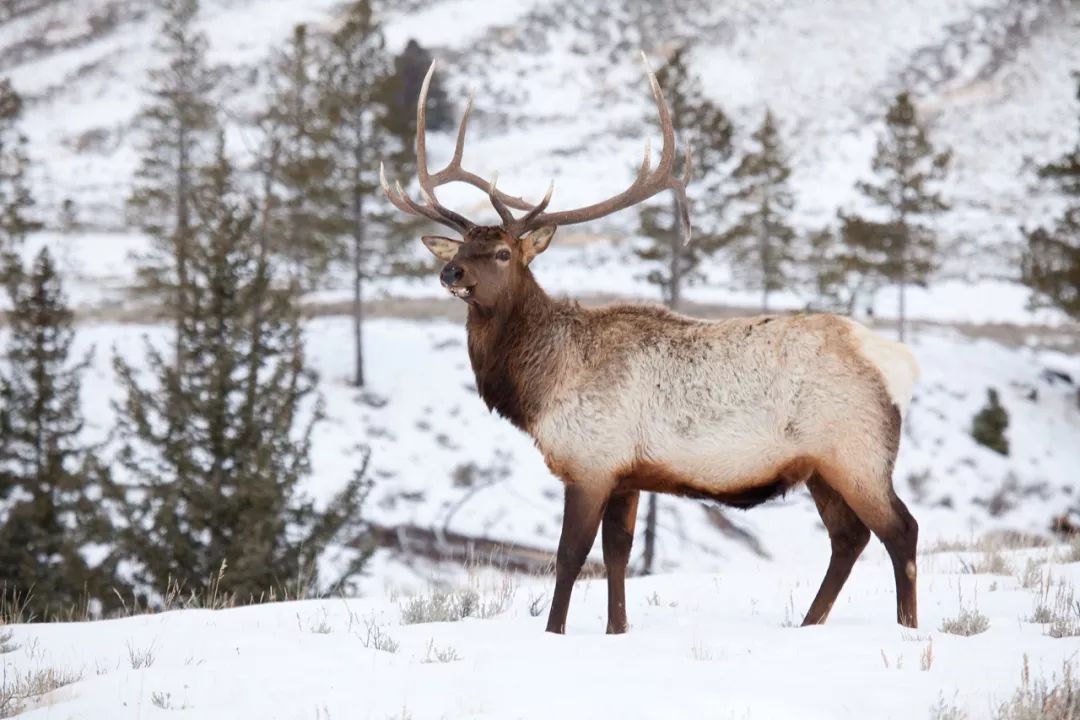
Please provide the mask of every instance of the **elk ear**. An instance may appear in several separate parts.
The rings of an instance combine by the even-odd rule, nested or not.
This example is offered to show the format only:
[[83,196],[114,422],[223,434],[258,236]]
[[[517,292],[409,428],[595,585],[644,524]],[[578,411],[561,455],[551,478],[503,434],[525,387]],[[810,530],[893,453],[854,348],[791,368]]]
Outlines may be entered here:
[[526,233],[521,239],[521,248],[524,260],[526,265],[530,263],[534,257],[546,250],[557,228],[555,225],[546,225]]
[[423,236],[421,239],[423,243],[431,253],[444,262],[449,262],[453,260],[463,242],[439,236]]

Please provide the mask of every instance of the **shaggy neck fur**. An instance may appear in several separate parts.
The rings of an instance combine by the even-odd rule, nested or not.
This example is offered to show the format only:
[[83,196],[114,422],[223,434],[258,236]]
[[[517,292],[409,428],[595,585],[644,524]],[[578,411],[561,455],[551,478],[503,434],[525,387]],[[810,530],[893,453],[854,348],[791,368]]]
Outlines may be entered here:
[[576,306],[552,300],[537,283],[527,267],[498,305],[489,309],[470,303],[467,324],[469,355],[476,379],[478,392],[489,408],[497,412],[522,430],[528,431],[538,417],[552,381],[552,369],[559,367],[560,345],[559,340],[568,311],[572,314]]

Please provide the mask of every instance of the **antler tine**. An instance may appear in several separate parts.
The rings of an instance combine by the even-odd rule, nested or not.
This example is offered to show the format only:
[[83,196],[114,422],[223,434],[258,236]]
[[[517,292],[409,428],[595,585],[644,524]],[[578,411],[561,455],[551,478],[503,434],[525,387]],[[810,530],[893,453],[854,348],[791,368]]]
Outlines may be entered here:
[[674,164],[675,150],[675,135],[669,109],[665,100],[658,80],[648,61],[646,54],[642,50],[641,57],[646,69],[647,76],[649,80],[652,93],[657,106],[663,138],[663,144],[660,161],[656,169],[657,173],[669,173]]
[[686,243],[690,237],[690,224],[686,188],[692,169],[692,161],[687,153],[686,166],[681,177],[673,173],[676,155],[676,140],[671,114],[655,74],[649,65],[647,56],[641,53],[661,126],[663,145],[659,162],[655,168],[651,168],[651,146],[647,140],[644,158],[633,182],[628,188],[609,199],[576,209],[549,213],[544,212],[530,213],[521,219],[521,232],[543,225],[564,225],[581,223],[597,219],[639,203],[664,190],[672,190],[675,194],[680,222],[686,233]]
[[650,174],[651,150],[651,142],[649,138],[646,137],[643,161],[638,173],[638,179],[644,179]]
[[550,202],[554,188],[554,180],[552,180],[545,195],[537,205],[525,215],[518,219],[516,222],[515,232],[519,234],[528,229],[535,219],[538,216],[544,211]]
[[688,140],[685,145],[685,162],[684,171],[681,181],[681,186],[674,189],[677,194],[677,204],[679,208],[681,217],[681,226],[684,230],[684,246],[690,243],[692,236],[692,226],[689,211],[689,202],[686,195],[686,188],[692,176],[693,166],[693,149],[691,144]]
[[395,183],[395,189],[392,190],[386,178],[384,164],[380,162],[379,174],[380,184],[384,193],[393,205],[403,212],[416,216],[427,218],[435,222],[446,225],[464,234],[473,224],[463,217],[444,208],[438,209],[430,205],[422,205],[414,201],[405,194],[400,182]]
[[515,223],[515,218],[507,206],[500,198],[496,187],[498,178],[498,172],[493,177],[488,188],[488,194],[492,205],[498,214],[504,226],[509,227]]

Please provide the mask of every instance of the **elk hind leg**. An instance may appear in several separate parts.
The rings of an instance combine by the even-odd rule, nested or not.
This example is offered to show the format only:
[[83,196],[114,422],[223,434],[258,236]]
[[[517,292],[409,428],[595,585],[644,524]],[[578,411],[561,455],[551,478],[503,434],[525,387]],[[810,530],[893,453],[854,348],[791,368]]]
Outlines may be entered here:
[[854,512],[884,544],[893,565],[897,597],[897,622],[911,628],[917,628],[916,558],[918,534],[918,524],[905,505],[895,493],[887,474],[880,491],[868,492],[869,488],[837,488]]
[[806,483],[829,535],[831,546],[831,558],[823,581],[803,621],[803,625],[819,624],[825,621],[838,595],[846,581],[857,559],[869,541],[870,531],[841,496],[826,484],[822,477],[815,473]]

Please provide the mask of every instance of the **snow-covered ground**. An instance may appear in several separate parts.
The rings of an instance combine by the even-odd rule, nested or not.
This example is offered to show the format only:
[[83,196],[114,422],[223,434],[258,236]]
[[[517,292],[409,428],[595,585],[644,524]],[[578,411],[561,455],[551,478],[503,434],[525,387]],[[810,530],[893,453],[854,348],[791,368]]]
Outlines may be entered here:
[[[896,626],[892,570],[877,542],[867,550],[824,627],[796,628],[824,572],[828,547],[824,538],[795,532],[788,541],[789,560],[782,564],[746,558],[715,573],[664,575],[628,582],[629,635],[605,636],[605,581],[578,582],[565,637],[544,634],[543,606],[551,589],[549,582],[517,579],[509,586],[476,577],[471,585],[498,613],[451,622],[405,624],[414,597],[404,592],[357,599],[292,602],[229,610],[186,610],[103,622],[12,626],[10,643],[19,646],[2,656],[8,680],[52,669],[72,682],[28,704],[25,720],[84,718],[127,720],[149,718],[325,720],[407,718],[672,718],[913,720],[935,718],[930,709],[940,703],[966,711],[968,720],[989,719],[1020,683],[1026,656],[1033,678],[1060,676],[1064,662],[1076,660],[1080,638],[1050,638],[1046,626],[1029,622],[1041,591],[1020,586],[1030,557],[1055,588],[1080,581],[1080,563],[1054,564],[1058,551],[1047,548],[1010,552],[1002,575],[962,573],[962,561],[978,560],[980,553],[940,553],[920,556],[920,630]],[[968,637],[941,632],[942,622],[963,610],[977,610],[990,621],[987,631]]]

